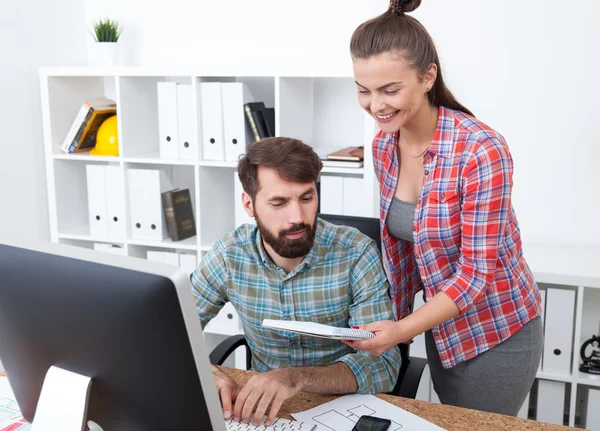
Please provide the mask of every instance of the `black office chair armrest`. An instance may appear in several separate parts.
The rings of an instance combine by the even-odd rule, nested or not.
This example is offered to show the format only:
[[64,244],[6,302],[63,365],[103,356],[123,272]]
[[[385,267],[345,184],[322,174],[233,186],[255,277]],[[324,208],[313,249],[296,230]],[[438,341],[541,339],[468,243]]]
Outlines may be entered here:
[[413,357],[409,357],[409,344],[399,344],[402,362],[397,382],[391,394],[407,398],[415,399],[424,368],[427,363],[426,359]]
[[246,369],[251,370],[251,352],[244,334],[241,335],[235,335],[229,337],[223,341],[210,353],[209,358],[212,365],[222,365],[229,356],[240,346],[245,346],[246,350]]

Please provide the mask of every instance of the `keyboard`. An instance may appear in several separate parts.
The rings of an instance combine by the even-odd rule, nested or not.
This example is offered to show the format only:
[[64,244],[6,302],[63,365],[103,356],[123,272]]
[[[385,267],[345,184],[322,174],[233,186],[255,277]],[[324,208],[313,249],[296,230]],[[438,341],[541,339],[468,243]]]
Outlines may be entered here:
[[264,423],[256,427],[253,423],[248,424],[241,422],[236,422],[231,419],[226,421],[227,431],[257,431],[255,430],[263,431],[312,431],[316,429],[316,425],[310,425],[303,422],[289,420],[280,418],[276,418],[272,424],[266,427]]

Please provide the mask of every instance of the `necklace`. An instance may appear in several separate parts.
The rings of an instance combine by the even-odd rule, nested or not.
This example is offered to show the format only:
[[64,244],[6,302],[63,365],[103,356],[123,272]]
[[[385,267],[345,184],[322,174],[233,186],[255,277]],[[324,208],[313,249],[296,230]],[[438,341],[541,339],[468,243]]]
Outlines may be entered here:
[[414,156],[408,153],[408,151],[405,147],[404,150],[406,154],[407,155],[412,158],[419,158],[421,157],[427,152],[429,145],[428,145],[423,152],[416,156]]

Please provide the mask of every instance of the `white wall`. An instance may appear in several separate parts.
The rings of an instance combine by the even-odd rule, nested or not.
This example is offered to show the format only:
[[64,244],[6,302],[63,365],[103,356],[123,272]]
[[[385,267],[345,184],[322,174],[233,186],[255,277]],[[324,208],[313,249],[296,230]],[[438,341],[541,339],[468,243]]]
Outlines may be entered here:
[[0,1],[0,200],[0,236],[15,233],[26,238],[49,239],[47,200],[41,122],[38,67],[48,65],[67,65],[84,64],[86,60],[84,6],[79,0],[62,0],[58,2],[42,0]]
[[[525,242],[549,242],[600,243],[600,230],[596,226],[600,180],[600,170],[593,168],[600,155],[600,132],[593,115],[600,107],[600,79],[597,43],[600,39],[600,30],[595,21],[600,12],[600,3],[595,0],[579,0],[568,3],[557,0],[531,0],[516,2],[477,0],[425,0],[414,16],[421,20],[436,41],[448,83],[459,100],[507,138],[515,161],[514,202]],[[229,65],[251,62],[285,73],[288,69],[305,65],[322,67],[324,73],[334,71],[346,73],[351,69],[347,45],[352,31],[361,22],[385,10],[388,0],[307,0],[303,1],[265,0],[248,1],[180,0],[160,1],[86,0],[86,18],[89,24],[99,17],[110,16],[124,21],[123,40],[129,63],[167,66],[218,62]]]

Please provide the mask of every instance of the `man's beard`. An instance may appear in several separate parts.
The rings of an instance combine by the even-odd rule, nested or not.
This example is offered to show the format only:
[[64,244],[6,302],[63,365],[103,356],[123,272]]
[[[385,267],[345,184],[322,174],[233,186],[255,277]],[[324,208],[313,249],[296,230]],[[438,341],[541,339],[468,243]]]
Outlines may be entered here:
[[[312,226],[304,223],[296,224],[289,228],[281,231],[275,236],[266,226],[262,224],[257,214],[255,212],[255,220],[263,240],[270,245],[277,254],[282,257],[291,259],[306,256],[312,248],[316,231],[316,215]],[[286,235],[302,230],[306,230],[302,238],[295,239],[286,238]]]

